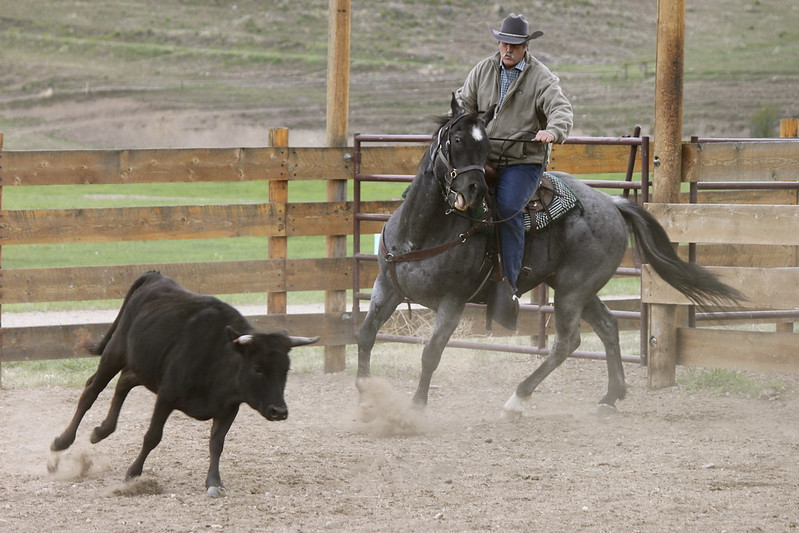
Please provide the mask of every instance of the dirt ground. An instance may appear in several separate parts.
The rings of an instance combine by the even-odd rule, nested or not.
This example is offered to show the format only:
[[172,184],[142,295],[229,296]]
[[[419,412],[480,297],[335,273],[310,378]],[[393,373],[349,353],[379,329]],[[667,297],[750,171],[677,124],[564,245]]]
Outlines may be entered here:
[[[123,484],[124,473],[136,455],[151,412],[154,395],[135,388],[124,407],[117,432],[96,446],[88,444],[88,434],[105,414],[112,391],[105,391],[83,422],[74,447],[58,456],[56,473],[49,475],[47,465],[57,463],[48,446],[72,415],[80,390],[72,388],[0,389],[0,530],[15,531],[530,531],[788,531],[799,529],[799,400],[797,376],[777,376],[788,389],[747,399],[686,392],[679,387],[647,392],[645,368],[627,363],[629,394],[617,415],[600,419],[591,413],[607,382],[603,362],[569,360],[540,386],[521,420],[500,420],[499,411],[519,380],[536,364],[526,355],[477,356],[462,350],[448,350],[435,377],[429,407],[422,413],[409,409],[417,371],[414,364],[389,370],[375,380],[367,401],[378,418],[363,423],[352,373],[290,372],[286,395],[290,413],[288,421],[270,423],[245,405],[228,435],[220,469],[229,494],[220,500],[206,497],[203,486],[208,463],[207,440],[211,425],[176,413],[168,421],[162,443],[150,454],[141,480]],[[380,345],[374,361],[395,348]]]

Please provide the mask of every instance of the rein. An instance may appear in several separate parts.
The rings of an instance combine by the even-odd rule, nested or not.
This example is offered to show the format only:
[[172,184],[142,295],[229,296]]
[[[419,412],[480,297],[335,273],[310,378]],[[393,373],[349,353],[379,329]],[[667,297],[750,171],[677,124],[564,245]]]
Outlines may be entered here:
[[[407,252],[396,256],[388,251],[385,242],[385,227],[381,233],[381,238],[379,244],[379,252],[385,259],[390,271],[390,278],[395,288],[405,301],[410,303],[411,299],[407,296],[398,283],[396,273],[396,263],[417,261],[433,257],[454,247],[465,243],[471,236],[480,231],[490,224],[491,215],[488,210],[479,221],[471,226],[466,232],[461,234],[455,239],[434,247]],[[479,275],[484,279],[479,285],[477,290],[469,299],[473,298],[486,282],[491,273],[493,265],[488,261],[484,261]]]
[[396,256],[388,251],[385,242],[385,228],[381,233],[381,237],[379,250],[389,264],[394,264],[398,262],[405,262],[422,260],[442,253],[458,245],[463,244],[473,235],[489,225],[490,221],[490,212],[487,211],[477,223],[472,225],[466,232],[459,235],[454,239],[434,247],[407,252]]
[[489,140],[500,141],[509,141],[527,143],[532,143],[539,144],[542,142],[532,139],[518,139],[503,137],[489,137]]

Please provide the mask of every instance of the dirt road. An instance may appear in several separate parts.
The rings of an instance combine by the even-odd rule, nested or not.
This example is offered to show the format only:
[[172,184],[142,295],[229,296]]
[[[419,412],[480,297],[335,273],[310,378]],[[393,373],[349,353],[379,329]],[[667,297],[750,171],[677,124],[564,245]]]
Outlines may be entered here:
[[[630,392],[616,416],[601,420],[590,413],[605,386],[604,363],[571,359],[543,383],[522,420],[511,422],[497,418],[502,404],[535,363],[523,355],[476,355],[449,349],[436,376],[428,408],[423,414],[408,408],[416,377],[415,357],[406,367],[387,369],[368,398],[375,421],[363,423],[352,373],[291,372],[287,389],[290,416],[287,422],[269,423],[245,405],[229,434],[220,467],[229,496],[214,501],[203,493],[210,423],[194,421],[177,412],[167,423],[164,439],[149,457],[141,480],[123,485],[124,473],[137,452],[152,409],[153,394],[136,388],[124,406],[118,431],[97,446],[88,445],[89,431],[104,417],[111,394],[107,390],[88,414],[72,450],[60,457],[56,474],[48,474],[49,444],[70,419],[80,390],[66,388],[0,389],[0,531],[535,531],[791,531],[799,528],[799,401],[795,376],[781,376],[789,390],[752,399],[688,393],[678,388],[647,393],[645,369],[626,364]],[[392,346],[383,344],[375,357],[391,352]]]

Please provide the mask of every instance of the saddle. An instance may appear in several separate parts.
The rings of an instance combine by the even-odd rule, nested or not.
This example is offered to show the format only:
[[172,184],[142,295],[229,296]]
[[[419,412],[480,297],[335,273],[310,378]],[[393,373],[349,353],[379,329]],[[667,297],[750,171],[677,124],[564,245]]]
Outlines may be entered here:
[[[567,185],[557,176],[545,171],[537,188],[523,209],[525,218],[525,232],[544,229],[570,212],[573,208],[579,208],[581,212],[584,212],[579,200]],[[496,187],[497,173],[493,167],[486,165],[486,180],[491,191]]]
[[525,231],[528,232],[535,227],[537,230],[537,224],[533,226],[532,221],[538,219],[539,214],[548,217],[551,221],[553,218],[549,208],[553,203],[556,196],[556,188],[553,180],[556,179],[550,174],[544,171],[539,185],[525,207]]

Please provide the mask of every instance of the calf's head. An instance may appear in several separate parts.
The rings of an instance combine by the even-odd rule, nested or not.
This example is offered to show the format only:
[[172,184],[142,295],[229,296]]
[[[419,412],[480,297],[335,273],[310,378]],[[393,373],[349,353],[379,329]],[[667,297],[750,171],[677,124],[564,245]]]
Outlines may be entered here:
[[228,325],[226,332],[235,350],[242,355],[243,364],[239,372],[239,386],[244,401],[270,421],[285,420],[288,416],[288,409],[284,400],[284,391],[290,363],[288,353],[292,347],[314,343],[320,338],[294,337],[281,333],[263,333],[241,334]]

